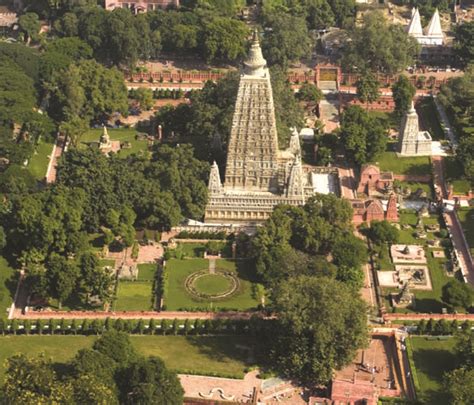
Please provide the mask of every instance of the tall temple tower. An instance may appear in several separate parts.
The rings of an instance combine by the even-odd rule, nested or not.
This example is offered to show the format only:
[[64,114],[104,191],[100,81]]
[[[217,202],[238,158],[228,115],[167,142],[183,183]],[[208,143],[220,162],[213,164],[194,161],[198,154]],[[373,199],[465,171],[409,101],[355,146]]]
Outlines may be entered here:
[[254,32],[253,41],[248,59],[244,62],[245,68],[240,80],[230,137],[225,175],[225,181],[226,187],[238,190],[270,191],[274,192],[278,191],[278,142],[272,90],[269,72],[266,61],[263,57],[258,38],[258,33]]
[[213,163],[209,181],[209,201],[205,211],[205,222],[215,224],[237,224],[254,225],[267,219],[277,204],[300,205],[304,204],[306,196],[314,194],[309,173],[304,173],[301,162],[301,151],[298,132],[292,134],[289,150],[279,150],[273,96],[269,70],[262,54],[257,32],[254,32],[251,48],[243,69],[241,75],[228,147],[227,159],[223,184],[221,184],[218,165]]

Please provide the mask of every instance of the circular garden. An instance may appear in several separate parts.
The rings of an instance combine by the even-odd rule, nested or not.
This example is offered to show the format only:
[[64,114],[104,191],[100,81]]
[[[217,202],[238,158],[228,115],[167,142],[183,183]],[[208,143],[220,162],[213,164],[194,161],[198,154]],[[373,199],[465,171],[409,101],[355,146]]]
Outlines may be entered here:
[[189,275],[185,281],[185,287],[187,292],[194,298],[198,300],[217,300],[226,299],[234,295],[239,290],[240,284],[239,280],[233,272],[220,269],[215,269],[214,273],[210,273],[208,269],[200,270]]

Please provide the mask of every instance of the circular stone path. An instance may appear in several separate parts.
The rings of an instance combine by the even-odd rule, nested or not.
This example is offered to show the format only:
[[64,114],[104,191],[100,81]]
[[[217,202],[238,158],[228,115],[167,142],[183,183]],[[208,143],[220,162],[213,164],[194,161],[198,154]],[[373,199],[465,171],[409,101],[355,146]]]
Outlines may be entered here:
[[209,273],[208,269],[204,270],[200,270],[189,275],[185,281],[185,288],[188,294],[199,300],[219,300],[229,298],[237,292],[240,286],[239,278],[232,272],[216,268],[213,273]]

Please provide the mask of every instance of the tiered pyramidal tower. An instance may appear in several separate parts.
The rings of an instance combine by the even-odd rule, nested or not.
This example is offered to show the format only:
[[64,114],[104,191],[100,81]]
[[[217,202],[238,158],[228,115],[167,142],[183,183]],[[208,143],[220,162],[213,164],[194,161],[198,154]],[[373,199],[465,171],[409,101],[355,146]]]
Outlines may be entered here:
[[205,214],[205,222],[224,224],[255,224],[268,218],[275,205],[284,203],[294,205],[304,204],[305,196],[313,193],[308,174],[303,174],[301,159],[301,151],[297,131],[292,136],[289,150],[279,151],[272,89],[269,70],[262,54],[257,32],[254,32],[253,39],[248,59],[244,63],[239,85],[228,148],[224,184],[221,184],[218,165],[214,163],[211,169],[209,184],[209,200]]

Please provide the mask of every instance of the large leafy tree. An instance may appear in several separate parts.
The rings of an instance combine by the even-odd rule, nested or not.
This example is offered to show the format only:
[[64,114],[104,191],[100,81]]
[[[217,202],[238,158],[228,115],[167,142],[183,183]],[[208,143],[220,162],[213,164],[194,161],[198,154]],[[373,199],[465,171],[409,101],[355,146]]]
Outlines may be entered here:
[[366,110],[368,110],[369,104],[374,102],[378,100],[380,96],[380,92],[379,89],[380,85],[376,78],[374,74],[369,71],[362,74],[356,84],[357,96],[361,102],[366,103]]
[[395,104],[395,112],[399,118],[408,111],[410,107],[411,103],[416,92],[416,89],[411,83],[406,75],[400,75],[397,80],[392,86],[393,97]]
[[455,42],[454,49],[456,54],[463,64],[467,65],[474,62],[474,21],[469,21],[471,22],[466,22],[457,26],[455,32]]
[[365,346],[367,342],[367,325],[365,304],[362,300],[353,290],[343,283],[326,277],[299,276],[282,283],[275,289],[272,295],[275,310],[278,314],[278,320],[274,332],[274,339],[272,343],[272,358],[278,370],[291,377],[313,384],[323,384],[331,380],[334,369],[340,369],[352,361],[357,349]]
[[244,22],[227,18],[216,17],[204,25],[203,36],[204,34],[203,49],[206,59],[210,63],[219,59],[232,62],[244,56],[247,50],[246,48],[248,32],[248,29]]
[[43,358],[29,358],[22,354],[10,357],[6,363],[6,371],[4,384],[0,391],[0,396],[2,403],[9,404],[16,404],[21,403],[28,404],[51,403],[70,403],[72,399],[72,390],[70,384],[61,382],[54,371],[51,363]]
[[41,24],[39,18],[37,14],[32,12],[28,12],[20,16],[18,22],[20,28],[26,35],[26,40],[28,44],[32,40],[36,40],[40,30]]
[[122,394],[125,404],[142,404],[151,403],[159,405],[179,405],[183,403],[183,390],[176,374],[169,371],[162,360],[156,357],[151,357],[146,359],[138,359],[136,362],[132,363],[125,373],[127,383],[122,386]]
[[263,37],[262,46],[264,55],[270,65],[278,65],[281,67],[287,67],[290,63],[301,59],[310,55],[312,44],[305,21],[303,18],[279,12],[267,15],[265,25],[271,29]]
[[474,297],[474,293],[472,288],[469,284],[461,282],[457,280],[452,280],[443,287],[443,301],[455,308],[460,307],[467,309],[471,307],[473,302]]
[[397,25],[389,24],[385,18],[379,11],[364,14],[363,24],[359,27],[354,28],[351,34],[352,41],[348,42],[342,54],[342,65],[346,70],[363,72],[369,70],[393,74],[401,71],[413,63],[414,59],[418,53],[418,45],[415,39],[409,36],[405,31],[401,25]]
[[127,99],[128,95],[122,73],[115,68],[109,69],[91,60],[84,60],[71,66],[64,72],[60,72],[52,78],[52,99],[50,105],[51,114],[60,120],[66,121],[73,117],[81,117],[89,120],[98,119],[117,111],[126,113],[128,108]]
[[375,118],[358,106],[351,106],[344,111],[341,121],[340,134],[341,142],[347,153],[348,157],[354,160],[357,164],[361,165],[368,162],[374,161],[385,149],[387,140],[386,129],[381,121]]

